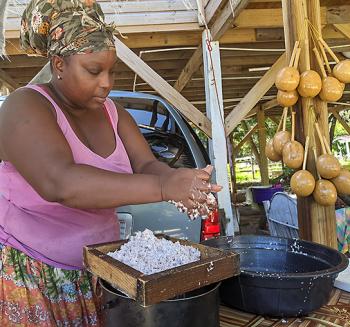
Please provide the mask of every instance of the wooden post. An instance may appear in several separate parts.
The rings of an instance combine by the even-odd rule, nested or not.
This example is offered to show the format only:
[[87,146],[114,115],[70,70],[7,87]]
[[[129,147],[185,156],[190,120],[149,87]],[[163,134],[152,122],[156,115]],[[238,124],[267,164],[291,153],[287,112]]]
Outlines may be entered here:
[[234,146],[233,152],[237,155],[240,150],[240,149],[246,142],[250,140],[252,136],[256,131],[258,129],[258,125],[257,124],[248,131],[248,128],[246,124],[245,125],[244,129],[246,130],[246,134],[245,135],[239,143]]
[[[300,73],[311,68],[317,71],[317,66],[313,60],[310,60],[310,48],[313,47],[308,37],[307,18],[321,33],[320,16],[320,7],[319,0],[301,0],[297,1],[291,0],[282,0],[285,40],[287,52],[287,58],[289,59],[295,40],[300,40],[301,52],[299,65]],[[312,196],[305,198],[298,198],[298,208],[299,236],[303,239],[310,240],[336,248],[337,246],[335,216],[335,210],[334,206],[325,207],[320,205],[315,202]],[[303,98],[298,101],[296,127],[297,135],[297,139],[303,142],[308,131],[310,106],[313,105],[317,114],[319,115],[322,129],[328,140],[329,138],[328,123],[326,123],[328,115],[327,104],[318,98],[314,99]],[[308,157],[308,164],[307,169],[316,176],[315,158],[310,150]],[[320,152],[320,145],[315,140],[313,128],[309,130],[311,141],[311,147],[314,143],[319,154]]]
[[264,111],[260,105],[257,112],[258,129],[259,141],[260,162],[261,184],[264,185],[269,185],[269,180],[268,163],[267,158],[265,153],[266,141],[265,119],[265,115]]
[[[334,206],[322,207],[313,203],[311,208],[312,228],[312,240],[314,241],[337,249],[337,238],[336,227],[335,208]],[[319,117],[320,125],[321,130],[326,137],[328,142],[329,142],[328,112],[327,103],[321,100],[317,97],[314,101],[314,105],[316,113]],[[319,33],[322,34],[320,0],[308,0],[308,14],[310,22],[314,25]],[[319,69],[314,59],[311,64],[312,69]]]
[[223,102],[221,76],[221,67],[219,47],[219,42],[211,42],[207,45],[208,35],[209,31],[203,31],[202,36],[203,56],[205,83],[206,107],[207,117],[211,120],[212,130],[212,138],[209,142],[209,152],[212,164],[215,166],[215,172],[216,182],[223,186],[223,190],[218,193],[218,205],[225,210],[225,215],[227,220],[226,229],[226,235],[232,235],[239,230],[237,219],[234,215],[232,208],[227,166],[228,160],[226,137],[224,125],[224,119]]
[[[253,139],[252,134],[249,139],[249,143],[252,151],[259,166],[260,168],[260,155],[254,142]],[[244,119],[241,123],[243,128],[244,129],[246,133],[248,133],[249,129],[247,124]]]

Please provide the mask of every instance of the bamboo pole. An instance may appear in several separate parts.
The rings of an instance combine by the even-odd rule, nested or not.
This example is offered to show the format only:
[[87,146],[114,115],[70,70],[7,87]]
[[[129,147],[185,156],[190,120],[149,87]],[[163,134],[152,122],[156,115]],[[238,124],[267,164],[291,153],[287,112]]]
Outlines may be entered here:
[[[323,207],[313,201],[310,205],[312,225],[312,241],[329,246],[337,250],[337,236],[336,231],[335,208],[334,206]],[[318,118],[319,125],[321,132],[325,138],[324,142],[329,144],[328,110],[326,102],[322,101],[317,97],[316,97],[313,102],[315,112]],[[319,33],[321,36],[322,32],[321,19],[320,0],[308,0],[308,12],[309,20]],[[317,71],[317,63],[313,59],[310,66]]]
[[[296,1],[292,0],[282,0],[282,6],[286,55],[289,60],[292,47],[298,39],[300,43],[301,51],[299,62],[299,71],[301,72],[310,69],[309,45],[305,27],[306,17],[307,19],[306,10],[302,8],[307,6],[305,0]],[[308,198],[298,198],[298,218],[299,234],[300,238],[307,240],[312,240],[312,231],[310,214],[309,201],[312,201]],[[303,144],[305,134],[304,129],[308,122],[308,115],[306,115],[306,110],[311,104],[311,98],[302,98],[300,97],[295,110],[297,114],[296,119],[296,124],[297,128],[296,139]]]

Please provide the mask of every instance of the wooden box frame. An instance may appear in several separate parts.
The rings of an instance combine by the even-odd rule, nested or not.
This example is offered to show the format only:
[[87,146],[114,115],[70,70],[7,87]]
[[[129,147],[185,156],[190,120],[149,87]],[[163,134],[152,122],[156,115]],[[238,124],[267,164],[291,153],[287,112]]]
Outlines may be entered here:
[[119,261],[107,255],[108,252],[113,252],[121,247],[127,240],[91,245],[84,247],[84,263],[88,271],[108,282],[143,306],[146,306],[160,302],[199,288],[239,274],[239,256],[236,252],[214,248],[184,240],[175,239],[165,235],[157,235],[173,242],[179,241],[181,245],[188,245],[197,248],[201,253],[201,259],[198,261],[150,275],[146,275]]

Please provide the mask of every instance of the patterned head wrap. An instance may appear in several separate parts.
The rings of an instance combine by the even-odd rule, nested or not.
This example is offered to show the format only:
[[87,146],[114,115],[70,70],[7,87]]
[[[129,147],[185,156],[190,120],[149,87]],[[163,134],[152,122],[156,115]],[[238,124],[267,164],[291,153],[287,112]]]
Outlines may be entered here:
[[113,33],[118,32],[113,24],[106,24],[104,21],[104,15],[100,6],[95,0],[31,0],[25,10],[22,17],[20,39],[22,48],[30,55],[35,55],[49,57],[56,55],[61,56],[68,56],[74,54],[84,54],[88,53],[114,49]]

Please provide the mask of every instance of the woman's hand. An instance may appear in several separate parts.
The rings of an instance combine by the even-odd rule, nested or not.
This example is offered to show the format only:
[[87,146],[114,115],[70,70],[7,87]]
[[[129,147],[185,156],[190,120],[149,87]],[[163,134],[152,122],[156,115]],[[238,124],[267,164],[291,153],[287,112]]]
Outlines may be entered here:
[[161,177],[162,197],[164,201],[172,201],[180,203],[191,212],[193,210],[202,208],[204,204],[206,204],[208,200],[207,194],[211,192],[217,192],[221,190],[221,186],[214,184],[210,184],[210,179],[212,170],[212,166],[208,166],[203,169],[194,169],[180,168],[172,171],[168,174]]

